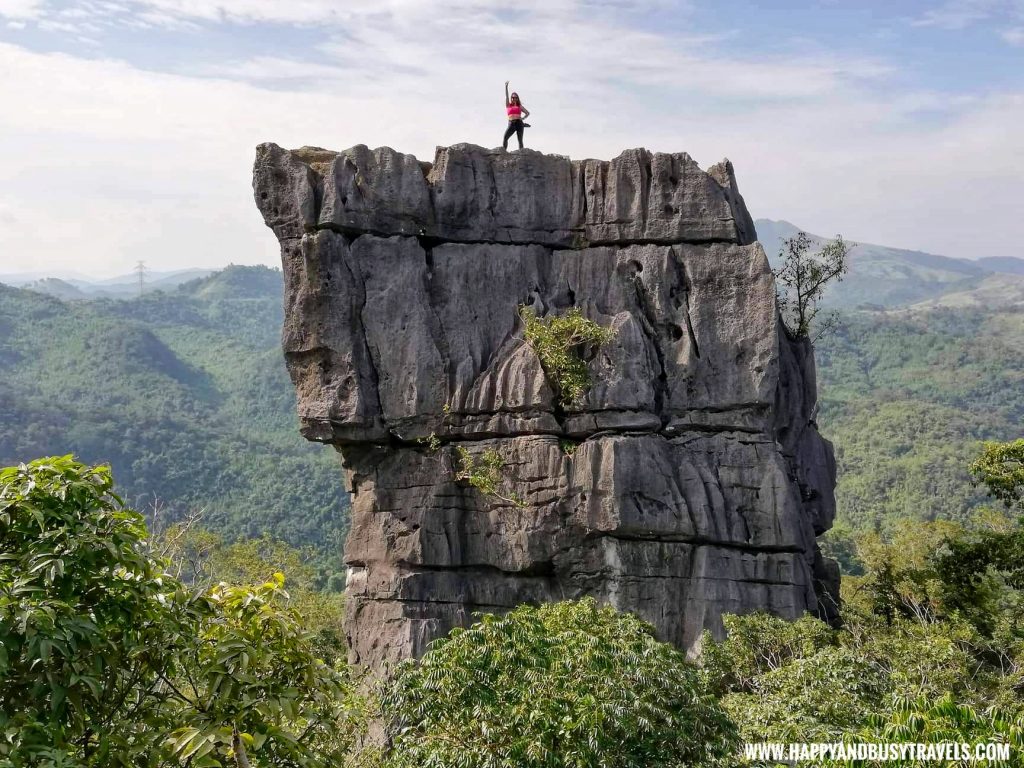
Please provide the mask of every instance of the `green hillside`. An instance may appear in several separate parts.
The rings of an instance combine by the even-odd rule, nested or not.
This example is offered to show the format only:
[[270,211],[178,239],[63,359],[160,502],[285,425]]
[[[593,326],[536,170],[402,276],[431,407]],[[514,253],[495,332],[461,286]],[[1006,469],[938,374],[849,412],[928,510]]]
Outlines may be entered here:
[[[86,461],[109,461],[128,500],[144,509],[158,499],[174,512],[205,508],[207,525],[231,537],[251,537],[267,531],[294,544],[312,544],[336,557],[346,520],[340,470],[333,451],[306,443],[299,435],[292,389],[279,351],[281,274],[266,268],[232,267],[169,292],[126,301],[108,299],[66,302],[34,292],[0,286],[0,365],[7,372],[0,384],[0,461],[10,463],[48,454],[74,452]],[[838,332],[819,343],[820,426],[834,442],[840,467],[838,542],[851,530],[889,530],[897,519],[965,518],[984,500],[965,470],[980,440],[1021,437],[1024,412],[1024,282],[1017,276],[986,277],[911,307],[889,312],[844,310]]]
[[203,509],[205,525],[230,537],[256,537],[267,530],[293,544],[314,544],[324,555],[338,553],[338,540],[347,520],[338,459],[331,449],[309,444],[299,435],[292,389],[281,357],[279,339],[282,318],[280,273],[266,268],[231,267],[215,275],[188,283],[171,293],[152,293],[140,299],[65,302],[39,293],[0,285],[0,367],[6,373],[0,381],[0,463],[5,465],[45,455],[73,452],[86,462],[110,462],[125,499],[144,511],[158,502],[173,514]]
[[821,404],[820,425],[825,435],[834,442],[840,473],[837,491],[838,525],[831,538],[840,540],[851,531],[874,530],[889,533],[898,519],[964,519],[985,502],[985,495],[972,484],[965,468],[976,454],[981,440],[1009,440],[1023,436],[1024,427],[1024,306],[1011,305],[1000,308],[944,307],[888,312],[846,312],[836,333],[819,342],[817,350]]
[[983,278],[972,287],[965,290],[955,290],[910,306],[910,310],[923,310],[940,307],[955,308],[969,308],[993,310],[1000,310],[1024,307],[1024,275],[1012,274],[993,274]]

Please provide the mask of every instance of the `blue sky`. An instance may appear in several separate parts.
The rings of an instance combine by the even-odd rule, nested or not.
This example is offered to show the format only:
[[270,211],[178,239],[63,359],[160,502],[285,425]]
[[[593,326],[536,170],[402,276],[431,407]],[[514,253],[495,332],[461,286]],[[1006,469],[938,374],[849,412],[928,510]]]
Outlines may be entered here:
[[356,144],[387,145],[430,159],[434,146],[462,141],[495,146],[503,130],[502,82],[509,78],[533,114],[527,142],[538,149],[579,157],[611,157],[629,146],[690,153],[705,167],[726,156],[733,160],[749,206],[756,217],[785,218],[815,232],[963,257],[1024,254],[1024,0],[952,0],[948,2],[671,2],[656,0],[244,0],[0,0],[0,241],[0,273],[19,271],[118,273],[144,258],[152,269],[277,262],[276,245],[254,210],[249,185],[253,147],[261,140],[342,148]]

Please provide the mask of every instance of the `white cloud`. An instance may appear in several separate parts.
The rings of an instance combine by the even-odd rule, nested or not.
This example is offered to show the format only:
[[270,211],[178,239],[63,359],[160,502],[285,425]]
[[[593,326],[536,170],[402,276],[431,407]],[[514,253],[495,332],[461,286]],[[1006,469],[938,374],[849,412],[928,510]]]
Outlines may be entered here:
[[[200,0],[126,0],[122,3],[97,0],[72,0],[71,8],[91,16],[113,18],[124,21],[131,17],[148,17],[156,21],[171,24],[183,21],[215,22],[266,23],[300,26],[308,25],[345,27],[368,17],[403,19],[424,17],[469,19],[486,14],[529,15],[541,12],[561,13],[576,10],[599,15],[650,10],[673,5],[662,0],[626,0],[606,4],[598,0],[521,0],[511,7],[505,0],[348,0],[341,2],[335,0]],[[38,16],[44,13],[60,13],[67,9],[45,8],[46,0],[0,0],[0,15],[8,5],[26,15]],[[678,4],[677,12],[684,10],[687,4]]]
[[[178,17],[211,21],[230,20],[254,23],[264,22],[290,24],[347,24],[370,16],[385,17],[395,20],[429,17],[439,19],[447,18],[466,19],[496,13],[521,18],[540,13],[558,14],[576,10],[595,15],[657,9],[674,5],[663,0],[624,0],[608,3],[592,0],[520,0],[513,4],[501,0],[352,0],[340,3],[335,0],[295,0],[285,3],[273,0],[135,0],[136,5],[150,7]],[[676,11],[684,11],[688,4],[678,4]]]
[[938,7],[929,10],[916,20],[915,24],[922,26],[933,26],[946,29],[961,29],[973,23],[989,17],[1000,4],[999,0],[950,0]]
[[36,18],[43,12],[45,4],[45,0],[0,0],[0,17],[16,19],[32,19]]
[[507,77],[535,115],[527,135],[530,146],[577,157],[611,157],[627,146],[689,152],[706,166],[728,154],[755,216],[786,217],[813,231],[967,256],[1009,254],[1024,237],[1024,225],[1016,211],[1024,194],[1024,107],[1019,94],[955,95],[893,92],[890,64],[867,57],[810,51],[790,56],[729,56],[706,39],[671,37],[622,22],[638,3],[607,6],[581,0],[524,0],[512,16],[498,0],[443,0],[444,14],[412,0],[304,2],[151,0],[141,5],[89,0],[72,16],[50,16],[55,23],[96,24],[115,18],[165,27],[228,18],[254,23],[287,17],[310,23],[341,20],[318,49],[302,52],[315,63],[268,48],[268,55],[178,74],[145,71],[116,60],[33,53],[12,45],[0,45],[0,71],[19,73],[0,84],[0,189],[17,191],[16,226],[0,224],[0,272],[49,264],[55,268],[121,272],[143,257],[153,269],[276,261],[276,244],[260,220],[249,191],[254,145],[269,139],[286,146],[388,145],[429,159],[435,145],[469,141],[494,147],[505,125],[499,94]]
[[929,10],[913,21],[917,26],[928,26],[951,30],[960,30],[980,22],[998,20],[1024,20],[1024,0],[948,0],[936,8]]
[[1021,26],[1005,30],[1001,34],[1002,38],[1009,44],[1019,46],[1024,46],[1024,26]]

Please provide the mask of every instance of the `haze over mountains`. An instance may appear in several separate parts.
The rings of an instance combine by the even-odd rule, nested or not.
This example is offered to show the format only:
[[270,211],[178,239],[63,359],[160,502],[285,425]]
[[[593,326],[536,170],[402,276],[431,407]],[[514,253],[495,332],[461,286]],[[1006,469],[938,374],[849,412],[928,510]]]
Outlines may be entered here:
[[[826,293],[826,301],[835,308],[881,309],[936,301],[943,295],[955,293],[961,296],[957,303],[963,304],[988,299],[1013,303],[1024,302],[1024,259],[1010,256],[978,259],[954,258],[917,251],[859,242],[846,238],[851,246],[849,272],[842,282],[832,286]],[[774,267],[780,262],[779,254],[784,241],[802,231],[797,226],[785,221],[759,219],[754,222],[760,240]],[[817,244],[830,238],[808,233]],[[978,297],[964,296],[976,290],[982,291]]]
[[[104,279],[85,276],[64,274],[55,276],[41,272],[0,274],[0,283],[15,287],[20,287],[68,300],[99,298],[129,298],[139,296],[140,290],[138,274],[126,274]],[[215,270],[193,268],[173,271],[146,271],[142,291],[171,290],[189,281],[211,275]]]
[[[837,309],[887,309],[920,304],[931,307],[945,305],[958,306],[1024,303],[1024,259],[1010,255],[977,259],[957,258],[860,242],[845,238],[853,247],[850,253],[850,271],[843,281],[828,290],[825,301]],[[50,275],[43,272],[26,273],[0,274],[0,283],[32,290],[66,300],[101,298],[133,298],[139,295],[139,277],[132,273],[97,280],[81,274]],[[759,239],[774,267],[778,264],[783,241],[802,231],[798,226],[783,220],[758,219],[755,223]],[[144,291],[172,291],[184,283],[211,275],[214,270],[193,268],[166,272],[146,272]],[[830,237],[808,233],[815,243],[825,242]]]

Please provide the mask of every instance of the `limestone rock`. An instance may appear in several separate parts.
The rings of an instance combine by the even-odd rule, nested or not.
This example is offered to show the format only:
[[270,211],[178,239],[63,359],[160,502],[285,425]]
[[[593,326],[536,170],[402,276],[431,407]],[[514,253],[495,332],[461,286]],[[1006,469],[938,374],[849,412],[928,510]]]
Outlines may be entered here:
[[[388,148],[286,151],[267,143],[257,149],[254,183],[257,204],[281,242],[285,282],[284,349],[305,436],[339,447],[352,497],[352,524],[344,556],[349,567],[346,618],[352,661],[373,666],[423,652],[428,642],[481,611],[504,611],[518,604],[591,595],[651,621],[662,638],[693,651],[704,628],[720,634],[722,613],[766,610],[792,619],[807,611],[834,617],[835,569],[819,553],[815,539],[832,524],[836,462],[814,423],[816,392],[813,352],[808,343],[790,339],[779,321],[773,278],[727,160],[704,173],[688,155],[629,150],[610,162],[461,146],[440,148],[430,166]],[[592,387],[578,403],[561,404],[524,332],[518,309],[524,306],[543,317],[578,308],[590,319],[617,332],[612,342],[586,353]],[[489,497],[457,480],[458,445],[475,457],[491,449],[503,458],[502,492]]]
[[465,243],[538,244],[558,248],[575,248],[588,244],[715,242],[752,244],[757,238],[727,160],[706,173],[686,154],[652,153],[644,149],[628,150],[612,161],[576,160],[526,149],[513,153],[466,144],[439,148],[430,166],[386,147],[371,150],[362,144],[339,153],[308,147],[290,153],[271,143],[258,146],[253,186],[262,212],[278,237],[294,237],[315,229],[333,229],[342,233],[418,236]]

